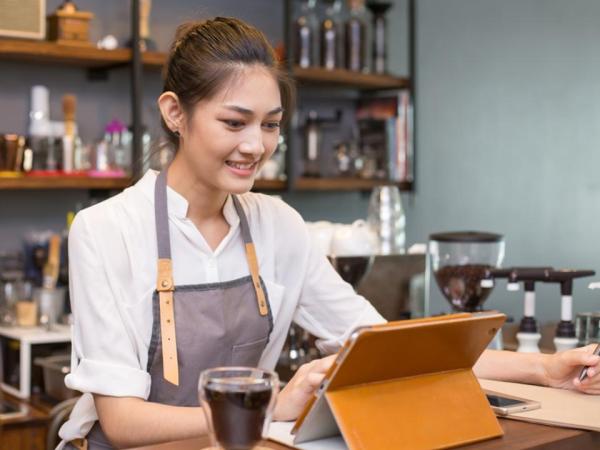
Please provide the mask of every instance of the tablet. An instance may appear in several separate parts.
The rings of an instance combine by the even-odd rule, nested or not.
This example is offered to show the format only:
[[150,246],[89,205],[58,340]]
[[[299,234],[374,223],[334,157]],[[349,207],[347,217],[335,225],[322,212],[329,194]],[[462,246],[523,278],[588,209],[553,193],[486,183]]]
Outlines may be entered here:
[[[341,404],[350,405],[347,401],[334,404],[340,392],[348,392],[352,389],[359,390],[363,387],[374,383],[381,387],[385,382],[394,383],[399,380],[425,380],[417,385],[412,381],[392,385],[394,392],[404,389],[401,399],[410,397],[409,393],[425,388],[425,398],[430,391],[438,398],[444,397],[444,391],[437,392],[438,387],[444,384],[441,380],[448,378],[445,374],[455,373],[455,384],[462,387],[469,400],[464,408],[476,411],[488,411],[486,422],[490,433],[502,434],[499,426],[495,427],[489,418],[493,415],[471,369],[481,354],[505,321],[506,316],[495,311],[476,313],[466,313],[395,322],[357,328],[349,337],[340,351],[336,360],[325,376],[322,383],[297,420],[292,431],[296,443],[329,437],[340,433],[340,423],[346,414]],[[360,399],[354,399],[368,409],[367,402],[374,396],[363,391],[364,404]],[[371,405],[378,410],[373,416],[389,417],[380,412],[382,402]],[[451,395],[445,400],[447,408],[457,408]],[[454,414],[457,418],[463,413],[460,404]],[[400,405],[396,408],[394,402],[392,409],[411,408],[411,405]],[[354,428],[359,418],[355,417],[349,421],[354,420]],[[370,420],[368,415],[360,420]],[[356,416],[356,411],[347,414]]]

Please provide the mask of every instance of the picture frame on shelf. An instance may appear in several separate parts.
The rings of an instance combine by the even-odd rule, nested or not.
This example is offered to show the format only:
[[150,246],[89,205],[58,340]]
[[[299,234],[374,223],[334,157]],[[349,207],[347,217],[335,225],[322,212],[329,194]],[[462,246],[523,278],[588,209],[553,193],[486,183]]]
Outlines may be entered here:
[[3,14],[0,14],[0,37],[19,38],[39,40],[44,40],[46,37],[46,0],[20,0],[17,2],[13,0],[0,0],[0,10]]

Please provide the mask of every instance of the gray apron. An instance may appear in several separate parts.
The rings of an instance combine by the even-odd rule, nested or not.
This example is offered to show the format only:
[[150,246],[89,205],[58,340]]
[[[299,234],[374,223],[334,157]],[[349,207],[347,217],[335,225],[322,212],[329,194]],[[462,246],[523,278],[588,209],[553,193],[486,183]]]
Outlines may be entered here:
[[[251,275],[230,281],[196,285],[173,286],[167,203],[166,169],[157,176],[155,187],[155,210],[159,263],[156,291],[153,296],[153,326],[149,349],[147,370],[151,376],[151,388],[148,401],[177,406],[199,406],[198,383],[200,372],[208,368],[223,366],[257,366],[273,327],[273,321],[264,283],[258,276],[258,265],[245,214],[237,198],[231,197],[240,220],[240,227]],[[87,436],[88,450],[113,449],[97,421]]]

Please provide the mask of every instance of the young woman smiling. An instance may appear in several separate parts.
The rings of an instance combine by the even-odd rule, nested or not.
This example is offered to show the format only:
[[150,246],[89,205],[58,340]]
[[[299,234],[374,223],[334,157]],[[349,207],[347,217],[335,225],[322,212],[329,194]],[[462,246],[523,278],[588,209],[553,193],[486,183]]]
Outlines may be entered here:
[[[324,353],[334,354],[353,327],[385,321],[370,304],[342,281],[324,256],[312,246],[302,217],[282,201],[250,191],[258,170],[275,150],[282,122],[293,112],[293,85],[279,67],[273,51],[261,31],[235,18],[217,18],[180,27],[170,53],[163,92],[158,100],[163,126],[177,151],[173,161],[161,174],[149,170],[137,184],[111,199],[80,212],[73,223],[69,241],[72,307],[74,316],[73,371],[65,378],[68,387],[84,392],[67,423],[60,430],[62,448],[78,448],[86,438],[89,450],[139,446],[194,437],[206,433],[206,424],[198,403],[197,386],[199,373],[205,368],[228,365],[243,365],[274,369],[292,320],[320,338],[318,345]],[[475,368],[479,376],[574,388],[597,394],[600,390],[598,357],[590,356],[591,348],[549,356],[486,351]],[[319,384],[335,355],[302,366],[280,394],[273,418],[281,420],[294,420]],[[593,366],[583,384],[575,380],[578,369],[584,364]]]

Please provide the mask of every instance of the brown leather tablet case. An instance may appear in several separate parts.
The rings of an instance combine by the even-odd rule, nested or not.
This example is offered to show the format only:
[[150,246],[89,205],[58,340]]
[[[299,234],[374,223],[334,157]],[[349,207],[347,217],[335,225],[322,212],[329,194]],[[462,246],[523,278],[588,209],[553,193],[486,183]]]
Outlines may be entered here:
[[294,426],[295,444],[341,433],[349,449],[379,450],[395,448],[418,449],[448,448],[502,435],[502,430],[472,370],[473,365],[504,322],[505,315],[493,312],[472,314],[460,314],[397,322],[363,328],[355,332],[344,346],[336,362],[326,376],[323,384]]

